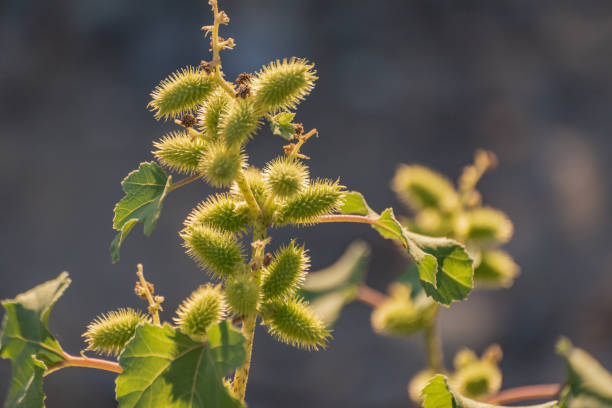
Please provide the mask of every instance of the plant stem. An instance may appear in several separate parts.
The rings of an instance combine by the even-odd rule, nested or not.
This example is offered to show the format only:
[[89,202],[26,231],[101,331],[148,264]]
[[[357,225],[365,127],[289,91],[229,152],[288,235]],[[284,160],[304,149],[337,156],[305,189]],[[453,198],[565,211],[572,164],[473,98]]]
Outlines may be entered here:
[[191,176],[178,181],[178,182],[174,183],[168,188],[168,192],[172,191],[183,186],[199,179],[200,177],[199,173]]
[[146,297],[149,304],[148,310],[152,317],[155,325],[159,326],[161,325],[158,312],[161,307],[155,300],[152,294],[149,289],[146,279],[144,277],[142,264],[137,264],[137,275],[139,278],[142,289]]
[[440,338],[437,331],[437,319],[439,307],[436,305],[431,323],[426,327],[424,333],[427,353],[428,367],[437,372],[443,372],[443,352]]
[[123,370],[119,364],[113,361],[104,360],[95,358],[77,357],[65,353],[63,356],[65,360],[50,366],[45,372],[44,377],[54,372],[67,367],[80,367],[93,368],[101,370],[113,372],[121,374]]
[[[254,336],[258,314],[254,313],[250,316],[245,316],[242,325],[242,333],[246,340],[245,342],[246,356],[243,366],[236,370],[232,385],[235,396],[243,401],[245,397],[247,383],[250,370]],[[254,262],[260,262],[265,249],[265,238],[267,228],[256,224],[253,228],[253,243],[259,241],[262,245],[253,245],[252,255],[250,265]],[[257,268],[253,272],[255,280],[260,285],[261,263],[259,263]]]
[[540,384],[538,385],[524,386],[505,390],[486,399],[485,402],[493,404],[501,404],[517,402],[521,401],[549,399],[555,398],[561,390],[561,384]]
[[356,215],[333,214],[331,215],[327,215],[321,216],[315,219],[312,223],[325,223],[342,222],[363,223],[367,224],[376,225],[378,221],[374,218],[366,216]]
[[387,299],[386,295],[364,284],[359,286],[356,297],[356,299],[374,308],[379,306]]
[[263,219],[264,217],[263,212],[261,208],[257,202],[250,187],[247,182],[243,171],[241,170],[236,181],[236,182],[246,201],[251,210],[255,212],[259,219]]

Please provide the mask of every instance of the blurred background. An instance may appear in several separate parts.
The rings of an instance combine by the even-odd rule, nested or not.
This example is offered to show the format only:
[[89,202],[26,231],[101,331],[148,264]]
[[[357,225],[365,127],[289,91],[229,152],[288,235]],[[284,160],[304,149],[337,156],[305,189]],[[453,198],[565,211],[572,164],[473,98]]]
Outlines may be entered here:
[[[236,38],[237,49],[221,54],[228,80],[278,57],[302,56],[316,62],[320,79],[313,93],[301,106],[296,119],[321,133],[305,147],[314,176],[340,177],[344,185],[362,192],[377,211],[391,205],[400,213],[406,213],[388,186],[398,163],[421,163],[456,179],[478,147],[496,151],[501,164],[480,183],[485,203],[506,211],[515,223],[515,237],[507,248],[523,269],[511,290],[474,292],[468,300],[443,311],[441,326],[448,365],[455,351],[466,345],[480,353],[491,342],[503,346],[504,387],[563,380],[564,365],[552,348],[562,333],[612,368],[612,252],[609,244],[612,155],[612,23],[612,4],[608,1],[472,1],[468,0],[368,1],[221,0],[232,21],[221,33]],[[153,85],[176,69],[209,57],[200,27],[212,21],[207,1],[43,0],[4,0],[0,6],[0,296],[7,299],[68,269],[74,282],[52,313],[51,327],[67,350],[75,354],[85,345],[79,335],[98,313],[122,306],[145,307],[132,293],[137,262],[143,262],[146,275],[166,298],[164,318],[169,319],[179,302],[206,277],[184,253],[177,233],[191,208],[212,191],[203,183],[194,183],[169,196],[154,234],[146,239],[139,225],[123,245],[121,262],[111,265],[108,247],[114,235],[111,226],[113,205],[123,196],[119,181],[140,162],[151,159],[152,142],[174,126],[156,122],[145,108]],[[259,327],[247,397],[250,407],[410,407],[405,385],[424,364],[420,337],[407,341],[373,335],[367,306],[352,303],[338,322],[330,348],[319,353],[300,351],[277,343]],[[323,225],[313,228],[274,231],[274,247],[296,235],[311,251],[313,270],[330,265],[353,239],[362,238],[374,247],[367,283],[382,291],[406,266],[393,244],[361,225]],[[72,368],[46,378],[47,407],[114,407],[114,375]],[[282,140],[265,129],[248,147],[253,163],[260,166],[281,151]],[[6,395],[11,364],[0,360],[0,399]]]

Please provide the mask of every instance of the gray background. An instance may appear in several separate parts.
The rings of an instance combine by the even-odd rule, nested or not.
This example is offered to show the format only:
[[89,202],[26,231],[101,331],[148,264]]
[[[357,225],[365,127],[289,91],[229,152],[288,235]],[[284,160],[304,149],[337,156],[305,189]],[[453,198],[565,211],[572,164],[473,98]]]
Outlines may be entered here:
[[[309,128],[318,127],[321,136],[306,146],[314,176],[338,177],[350,188],[362,191],[376,210],[390,205],[403,212],[387,185],[398,163],[423,163],[456,178],[477,147],[497,151],[502,164],[480,185],[487,204],[504,209],[515,222],[516,234],[508,248],[524,270],[512,290],[474,293],[469,300],[444,311],[442,321],[447,364],[458,347],[468,346],[480,351],[494,341],[504,348],[505,387],[563,379],[563,362],[552,353],[556,338],[564,333],[612,367],[612,307],[610,185],[612,78],[612,4],[608,1],[480,1],[458,0],[382,1],[221,1],[233,21],[222,33],[237,38],[237,50],[222,54],[229,79],[278,57],[303,56],[316,62],[320,80],[296,117]],[[69,352],[78,353],[84,326],[100,312],[123,306],[144,306],[132,293],[137,262],[166,298],[165,319],[205,276],[183,252],[177,233],[188,210],[212,191],[203,183],[192,184],[170,195],[154,235],[146,239],[138,226],[124,245],[121,262],[112,266],[108,252],[113,204],[122,197],[119,181],[141,161],[150,160],[151,143],[172,126],[155,122],[145,107],[152,86],[179,66],[197,63],[209,54],[198,27],[211,21],[206,1],[5,0],[0,8],[0,298],[8,298],[67,269],[75,282],[52,313],[51,327]],[[423,363],[421,339],[399,340],[372,335],[366,306],[351,304],[337,326],[329,350],[312,354],[275,343],[261,328],[256,334],[253,369],[247,399],[251,407],[408,407],[405,385]],[[363,238],[374,247],[369,283],[382,291],[405,265],[393,245],[362,225],[325,225],[314,228],[274,231],[274,246],[296,236],[310,248],[314,269],[330,264],[353,238]],[[113,407],[113,375],[73,368],[47,377],[48,407]],[[261,165],[281,151],[282,140],[265,129],[248,147],[253,164]],[[0,361],[0,395],[4,398],[11,366]]]

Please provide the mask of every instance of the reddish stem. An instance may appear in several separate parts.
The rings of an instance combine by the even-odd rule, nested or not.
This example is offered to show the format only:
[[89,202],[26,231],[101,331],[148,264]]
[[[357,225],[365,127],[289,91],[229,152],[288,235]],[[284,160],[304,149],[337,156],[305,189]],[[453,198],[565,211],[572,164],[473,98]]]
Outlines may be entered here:
[[358,289],[356,298],[362,302],[374,308],[379,306],[387,299],[386,295],[366,285],[361,285]]
[[554,399],[559,393],[561,389],[561,384],[539,384],[508,389],[500,392],[486,399],[485,402],[495,404],[502,404],[528,400]]

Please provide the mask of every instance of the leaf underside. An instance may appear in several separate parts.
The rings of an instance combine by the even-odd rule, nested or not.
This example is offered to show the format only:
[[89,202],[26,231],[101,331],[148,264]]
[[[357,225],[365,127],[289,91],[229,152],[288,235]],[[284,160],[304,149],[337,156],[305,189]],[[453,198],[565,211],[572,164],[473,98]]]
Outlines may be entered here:
[[134,336],[120,356],[119,362],[124,372],[116,378],[116,395],[120,408],[231,408],[245,407],[243,403],[234,397],[223,381],[223,377],[242,364],[245,358],[244,337],[224,321],[208,329],[206,342],[196,341],[167,324],[162,327],[149,324],[144,324],[138,327]]
[[0,337],[0,357],[12,360],[12,376],[9,391],[4,408],[37,408],[44,407],[43,374],[48,366],[64,360],[62,349],[57,341],[49,331],[48,326],[48,318],[52,307],[70,284],[70,280],[67,273],[63,272],[55,279],[37,286],[13,299],[5,300],[2,303],[6,311]]
[[441,304],[449,305],[452,301],[465,300],[473,287],[473,262],[462,244],[450,239],[429,237],[414,233],[405,229],[396,218],[391,208],[386,209],[379,215],[370,208],[361,194],[357,192],[348,192],[345,197],[344,204],[339,211],[344,214],[357,214],[367,216],[375,220],[372,226],[385,238],[399,241],[414,261],[418,269],[421,283],[426,293]]
[[160,166],[153,162],[142,162],[138,169],[129,173],[121,183],[122,189],[126,194],[116,205],[114,209],[113,228],[119,232],[112,241],[110,248],[111,256],[113,263],[118,262],[120,255],[120,248],[123,242],[136,223],[142,222],[145,236],[151,234],[160,216],[163,201],[172,183],[172,178],[166,174]]

